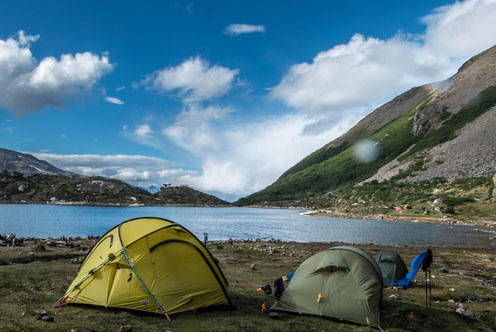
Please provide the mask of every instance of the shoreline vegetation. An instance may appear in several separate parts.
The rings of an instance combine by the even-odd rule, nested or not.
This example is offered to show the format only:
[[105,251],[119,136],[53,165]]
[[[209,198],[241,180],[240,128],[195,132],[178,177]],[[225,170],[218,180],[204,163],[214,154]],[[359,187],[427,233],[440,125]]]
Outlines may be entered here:
[[[317,252],[344,243],[302,243],[281,241],[272,239],[209,241],[207,247],[219,263],[239,303],[240,309],[232,311],[210,310],[200,310],[173,315],[170,323],[161,316],[134,311],[92,306],[68,305],[53,310],[50,306],[66,291],[82,260],[99,237],[77,238],[42,239],[26,238],[16,246],[0,246],[0,330],[8,331],[49,329],[53,331],[118,331],[121,326],[132,325],[134,331],[189,331],[193,330],[212,331],[291,331],[314,330],[345,331],[368,331],[367,327],[330,319],[281,312],[279,320],[268,319],[268,311],[260,311],[263,304],[270,308],[275,298],[255,290],[261,285],[271,282],[282,275],[294,270],[305,258]],[[442,329],[492,331],[496,323],[496,241],[491,241],[487,246],[455,247],[431,247],[435,256],[432,266],[432,309],[425,308],[424,274],[421,270],[414,279],[413,286],[406,291],[385,287],[380,326],[387,331],[406,331],[411,330],[434,331]],[[388,246],[369,244],[347,244],[360,248],[374,258],[382,250],[397,251],[408,265],[417,254],[428,248],[417,246]]]

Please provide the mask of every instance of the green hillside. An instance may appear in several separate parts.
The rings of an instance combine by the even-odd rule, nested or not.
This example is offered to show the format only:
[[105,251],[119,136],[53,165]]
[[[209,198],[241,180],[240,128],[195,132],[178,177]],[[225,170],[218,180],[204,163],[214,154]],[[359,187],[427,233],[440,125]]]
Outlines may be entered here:
[[[417,152],[440,144],[456,137],[456,132],[470,122],[476,119],[496,104],[496,85],[485,89],[453,115],[444,108],[437,111],[434,116],[443,124],[438,128],[430,131],[426,134],[411,134],[414,114],[423,112],[434,96],[430,95],[397,119],[385,125],[371,136],[380,145],[380,154],[376,161],[369,163],[363,163],[357,160],[353,153],[353,147],[348,144],[343,144],[337,148],[326,149],[322,148],[307,157],[285,173],[274,183],[265,189],[241,199],[236,203],[240,205],[248,205],[260,203],[301,199],[323,194],[328,191],[358,183],[372,176],[384,165],[398,157],[414,144],[415,145],[403,159],[413,155]],[[421,157],[413,163],[407,170],[392,180],[398,180],[405,177],[422,168],[423,161]]]

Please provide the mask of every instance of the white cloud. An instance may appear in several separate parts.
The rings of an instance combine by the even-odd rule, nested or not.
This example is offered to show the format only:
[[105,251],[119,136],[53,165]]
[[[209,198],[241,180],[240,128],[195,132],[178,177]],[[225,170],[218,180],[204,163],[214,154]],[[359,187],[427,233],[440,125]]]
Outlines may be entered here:
[[224,33],[232,36],[236,36],[241,34],[260,33],[264,33],[266,30],[264,25],[260,25],[238,24],[230,24],[225,28]]
[[0,127],[0,132],[2,132],[13,133],[15,129],[15,127]]
[[154,119],[148,117],[143,119],[142,119],[141,123],[135,126],[130,126],[126,124],[122,126],[122,130],[120,134],[125,138],[137,143],[151,147],[161,151],[166,152],[167,151],[167,147],[161,139],[161,135],[157,135],[150,125]]
[[496,34],[489,31],[496,31],[496,0],[468,0],[439,8],[431,15],[426,16],[421,20],[427,24],[426,34],[413,39],[410,35],[398,34],[392,38],[384,40],[355,34],[348,43],[335,46],[316,55],[311,62],[293,65],[279,84],[271,90],[270,95],[299,110],[307,112],[323,112],[333,115],[355,108],[359,108],[371,103],[385,101],[396,94],[400,93],[413,86],[444,79],[455,73],[462,61],[496,44]]
[[196,105],[191,105],[176,116],[175,123],[163,130],[163,134],[178,145],[184,148],[195,151],[197,153],[210,153],[212,149],[216,149],[220,147],[219,140],[216,136],[215,131],[209,125],[210,121],[220,119],[226,116],[231,111],[231,108],[222,108],[214,106],[203,108]]
[[138,126],[134,132],[137,136],[143,137],[147,137],[153,132],[151,128],[148,124],[143,124],[139,126]]
[[24,31],[20,30],[18,33],[18,40],[20,45],[23,46],[28,46],[28,48],[30,44],[37,41],[38,40],[40,35],[39,34],[35,35],[27,35]]
[[402,34],[388,40],[384,40],[355,34],[347,44],[339,45],[318,54],[311,63],[303,63],[292,66],[289,72],[277,86],[272,89],[270,95],[281,100],[290,106],[308,112],[315,112],[331,114],[338,114],[344,111],[388,98],[396,93],[400,93],[412,86],[446,78],[454,71],[447,55],[436,56],[424,48],[421,43],[407,39]]
[[125,86],[120,86],[120,87],[113,89],[116,91],[121,91],[125,89],[127,87]]
[[195,57],[186,60],[175,67],[168,67],[148,75],[143,82],[148,88],[164,92],[177,91],[180,98],[185,102],[196,102],[222,96],[228,92],[232,87],[233,80],[239,73],[239,69],[231,69],[217,65],[212,66],[205,60],[199,57]]
[[67,138],[68,137],[64,134],[62,134],[59,136],[63,139]]
[[452,5],[440,7],[434,13],[423,18],[422,21],[427,24],[427,29],[425,37],[425,44],[426,48],[441,54],[446,54],[451,57],[469,57],[481,52],[492,46],[496,43],[496,8],[496,0],[468,0],[463,2],[456,2]]
[[117,98],[113,97],[110,97],[108,96],[104,99],[108,102],[115,104],[120,105],[124,104],[124,102]]
[[153,184],[158,186],[164,183],[178,183],[182,177],[194,175],[197,172],[179,168],[177,164],[160,158],[140,155],[104,155],[82,154],[74,154],[68,155],[48,153],[31,153],[35,156],[65,170],[88,176],[102,176],[116,178],[126,181],[135,185],[147,187]]
[[113,65],[109,63],[109,58],[105,55],[100,56],[89,52],[70,54],[62,54],[59,59],[52,57],[47,57],[38,61],[32,54],[30,50],[31,43],[36,41],[39,37],[26,34],[21,30],[16,38],[0,39],[0,107],[7,109],[19,116],[24,114],[42,109],[48,106],[61,107],[66,103],[73,100],[81,100],[84,95],[88,93],[102,76],[113,69]]
[[[313,135],[304,135],[304,128],[315,120],[304,115],[298,114],[288,115],[265,121],[238,126],[231,127],[223,131],[215,130],[212,126],[212,122],[225,116],[232,110],[213,107],[205,109],[194,108],[183,111],[178,115],[174,124],[164,130],[164,134],[175,143],[202,158],[201,172],[181,177],[182,184],[187,184],[205,191],[220,191],[226,193],[240,193],[244,194],[261,189],[277,179],[288,167],[297,162],[314,150],[343,132],[350,124],[345,122],[330,126],[319,134]],[[347,118],[346,121],[354,123],[359,118]]]

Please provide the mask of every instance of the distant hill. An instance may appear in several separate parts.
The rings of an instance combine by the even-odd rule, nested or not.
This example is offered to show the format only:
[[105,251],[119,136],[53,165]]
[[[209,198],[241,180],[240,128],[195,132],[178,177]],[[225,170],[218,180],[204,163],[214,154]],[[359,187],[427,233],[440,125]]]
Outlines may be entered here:
[[222,200],[215,196],[203,193],[188,186],[169,186],[164,188],[153,196],[157,197],[164,204],[202,205],[213,206],[223,206],[232,205],[229,202]]
[[38,203],[88,205],[176,205],[199,206],[225,206],[231,204],[214,196],[206,194],[188,187],[167,187],[164,191],[153,186],[147,190],[133,186],[121,180],[96,176],[88,177],[64,171],[45,161],[38,159],[31,155],[0,148],[0,203]]
[[[491,178],[496,171],[496,45],[467,61],[455,75],[445,81],[413,88],[375,110],[346,133],[308,156],[282,174],[278,180],[266,188],[239,200],[236,205],[278,205],[280,201],[303,205],[306,199],[317,206],[332,207],[343,202],[377,202],[383,204],[396,204],[407,200],[399,194],[406,183],[412,184],[462,181],[476,183],[481,186],[477,191],[470,184],[465,190],[475,190],[474,198],[486,200],[492,198],[487,193],[491,191],[493,186]],[[370,149],[377,150],[377,157],[367,162],[360,161],[357,157],[357,143],[367,139]],[[433,184],[424,194],[431,199],[440,195]],[[392,190],[389,196],[380,198],[386,186]],[[411,191],[408,200],[415,200],[415,190]]]
[[10,172],[18,172],[27,175],[41,174],[56,175],[72,176],[76,174],[62,170],[47,162],[48,161],[41,160],[31,155],[11,150],[0,148],[0,170],[6,170]]
[[57,175],[48,175],[44,174],[26,175],[19,173],[10,174],[5,171],[0,174],[0,202],[9,203],[38,203],[61,204],[92,205],[125,205],[138,204],[147,205],[160,203],[153,200],[153,195],[142,189],[130,185],[120,180],[101,177],[72,177]]

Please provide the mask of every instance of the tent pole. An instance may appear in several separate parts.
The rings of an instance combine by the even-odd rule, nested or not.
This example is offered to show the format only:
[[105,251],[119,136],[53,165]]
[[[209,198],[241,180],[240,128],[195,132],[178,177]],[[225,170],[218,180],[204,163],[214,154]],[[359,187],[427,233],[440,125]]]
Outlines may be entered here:
[[152,299],[166,317],[169,322],[171,321],[170,317],[168,315],[149,290],[144,283],[136,271],[127,254],[124,246],[122,246],[122,250],[126,259],[130,265],[134,273]]
[[[82,278],[77,284],[67,291],[66,292],[51,308],[55,308],[61,305],[72,291],[82,283],[90,276],[99,269],[106,265],[110,260],[111,259],[107,259],[101,263]],[[118,251],[114,254],[118,254],[122,249]]]

